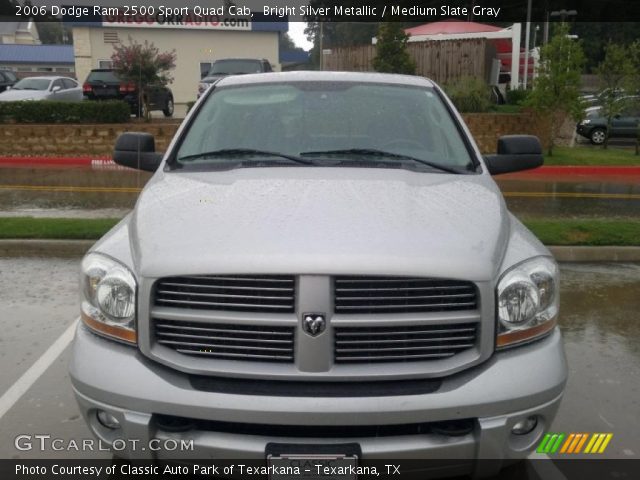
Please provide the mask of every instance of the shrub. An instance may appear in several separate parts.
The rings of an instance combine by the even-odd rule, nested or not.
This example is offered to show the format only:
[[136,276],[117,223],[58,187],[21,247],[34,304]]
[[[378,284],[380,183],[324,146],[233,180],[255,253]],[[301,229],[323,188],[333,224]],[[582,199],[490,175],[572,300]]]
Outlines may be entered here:
[[73,102],[51,101],[32,101],[0,102],[0,123],[123,123],[130,120],[131,111],[130,107],[126,102],[115,100],[108,101],[89,101]]
[[526,101],[529,94],[529,91],[525,89],[507,89],[506,96],[506,103],[510,105],[523,105]]
[[444,87],[445,91],[459,111],[465,113],[472,113],[487,112],[490,108],[492,104],[490,89],[486,82],[478,78],[472,77],[463,77],[454,83]]

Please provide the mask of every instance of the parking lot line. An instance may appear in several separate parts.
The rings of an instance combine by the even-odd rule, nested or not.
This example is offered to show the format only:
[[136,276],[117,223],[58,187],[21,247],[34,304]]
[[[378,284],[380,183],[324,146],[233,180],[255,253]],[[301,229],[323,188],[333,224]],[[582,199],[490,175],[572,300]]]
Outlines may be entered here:
[[55,361],[71,342],[73,339],[78,320],[77,318],[64,332],[36,361],[0,398],[0,420],[7,413],[38,379]]

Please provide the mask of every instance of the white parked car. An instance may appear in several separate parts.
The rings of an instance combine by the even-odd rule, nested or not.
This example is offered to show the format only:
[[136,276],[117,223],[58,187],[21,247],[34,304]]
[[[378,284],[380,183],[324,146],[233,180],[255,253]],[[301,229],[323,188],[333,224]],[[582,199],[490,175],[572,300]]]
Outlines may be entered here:
[[41,77],[30,77],[24,78],[14,84],[11,88],[4,92],[0,93],[0,101],[44,100],[71,101],[80,101],[84,98],[82,88],[76,80],[67,77],[53,76],[43,76]]

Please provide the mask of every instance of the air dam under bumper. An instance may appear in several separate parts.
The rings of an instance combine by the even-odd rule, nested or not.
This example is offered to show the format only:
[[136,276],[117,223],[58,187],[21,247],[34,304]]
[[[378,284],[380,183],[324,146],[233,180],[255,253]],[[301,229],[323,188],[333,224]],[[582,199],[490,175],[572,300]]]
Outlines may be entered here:
[[[177,452],[124,449],[117,454],[124,457],[157,459],[188,458],[263,459],[268,442],[294,443],[359,443],[364,460],[412,458],[465,459],[484,458],[506,460],[526,457],[536,445],[542,433],[548,429],[557,411],[567,378],[567,366],[560,333],[557,328],[549,337],[533,344],[497,353],[484,364],[444,379],[440,388],[434,393],[399,396],[322,398],[228,394],[207,392],[193,389],[186,375],[148,360],[137,349],[99,338],[80,325],[76,334],[70,368],[72,382],[80,408],[93,433],[104,442],[110,444],[114,438],[135,439],[143,446],[151,439],[193,439],[194,450]],[[194,429],[183,432],[164,430],[154,421],[154,415],[165,415],[203,420],[262,425],[336,425],[345,426],[396,425],[474,419],[472,432],[459,436],[436,434],[325,438],[252,435]],[[518,436],[511,434],[512,425],[532,415],[538,416],[538,426],[529,434]],[[110,413],[120,420],[121,429],[113,431],[102,426],[95,415],[99,409]],[[488,464],[482,461],[479,466],[486,468]],[[500,462],[491,462],[498,469]],[[476,472],[483,475],[492,472]]]

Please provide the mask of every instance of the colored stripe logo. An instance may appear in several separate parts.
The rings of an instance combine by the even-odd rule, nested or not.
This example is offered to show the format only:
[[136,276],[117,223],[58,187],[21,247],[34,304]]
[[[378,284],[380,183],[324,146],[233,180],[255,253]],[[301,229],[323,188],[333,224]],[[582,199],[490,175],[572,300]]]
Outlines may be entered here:
[[552,454],[577,454],[581,453],[590,454],[603,454],[614,435],[611,433],[572,433],[568,434],[562,433],[546,433],[536,450],[537,453]]

